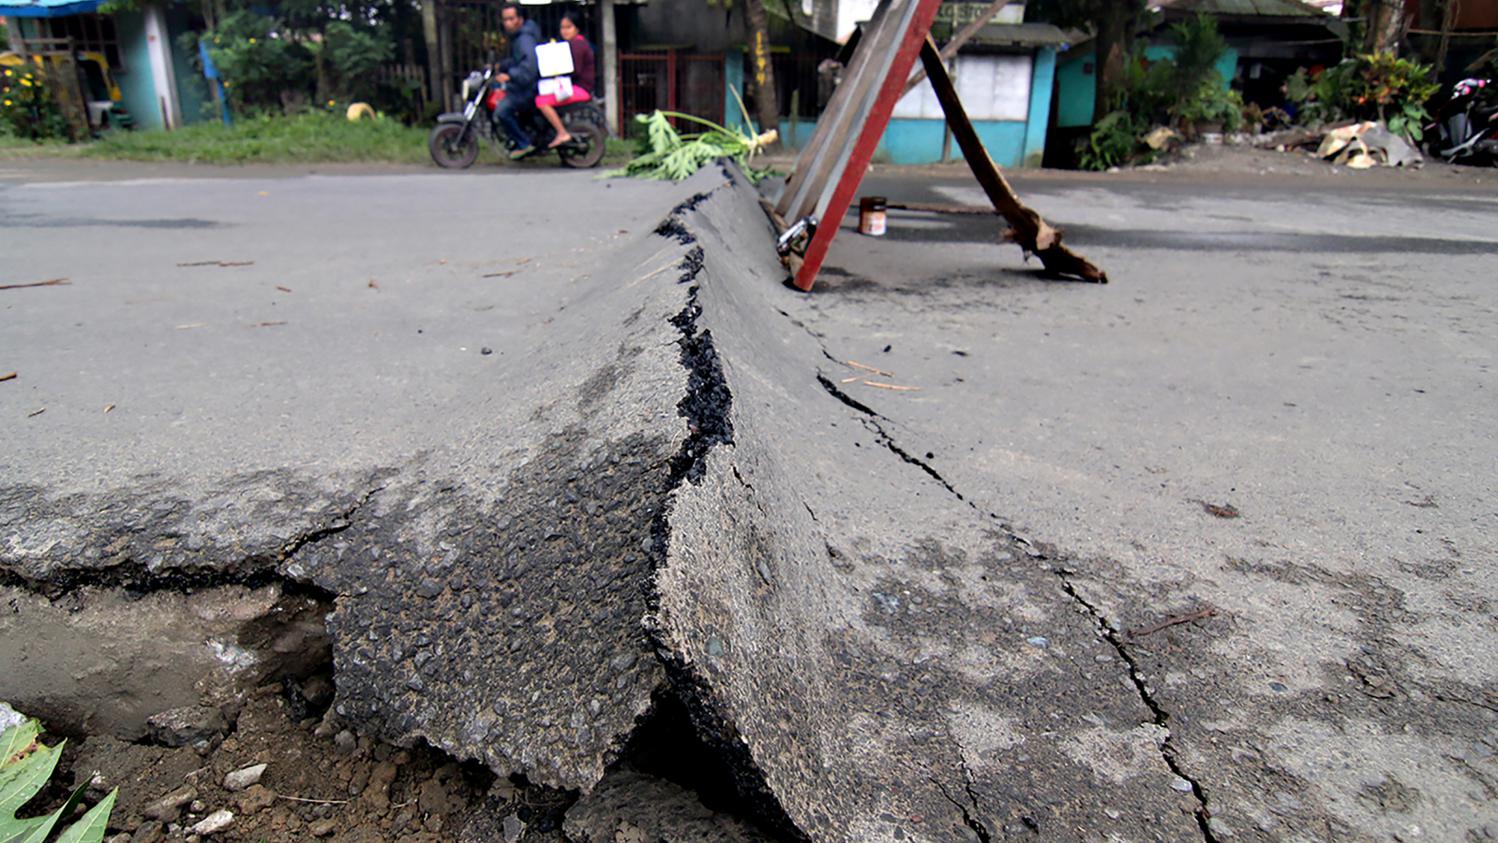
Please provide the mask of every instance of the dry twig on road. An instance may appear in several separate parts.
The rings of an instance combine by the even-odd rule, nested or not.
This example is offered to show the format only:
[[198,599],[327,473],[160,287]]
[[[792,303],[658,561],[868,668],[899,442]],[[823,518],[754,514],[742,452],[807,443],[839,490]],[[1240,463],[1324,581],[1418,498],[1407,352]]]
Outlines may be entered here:
[[70,285],[71,283],[70,278],[56,278],[38,282],[17,283],[0,285],[0,290],[55,286]]
[[1171,616],[1162,621],[1151,626],[1128,631],[1125,635],[1130,639],[1136,639],[1150,635],[1172,626],[1196,621],[1212,617],[1218,614],[1217,608],[1209,606],[1198,610]]

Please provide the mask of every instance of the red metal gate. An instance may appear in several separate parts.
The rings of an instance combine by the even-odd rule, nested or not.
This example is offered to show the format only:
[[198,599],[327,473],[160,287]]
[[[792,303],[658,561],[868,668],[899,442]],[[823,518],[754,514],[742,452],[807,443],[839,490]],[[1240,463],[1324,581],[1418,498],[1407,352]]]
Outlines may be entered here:
[[620,137],[632,137],[634,133],[634,115],[648,114],[657,109],[691,114],[721,124],[724,119],[724,99],[725,95],[724,62],[722,54],[691,54],[672,50],[632,53],[622,53],[619,57],[620,125],[615,128]]

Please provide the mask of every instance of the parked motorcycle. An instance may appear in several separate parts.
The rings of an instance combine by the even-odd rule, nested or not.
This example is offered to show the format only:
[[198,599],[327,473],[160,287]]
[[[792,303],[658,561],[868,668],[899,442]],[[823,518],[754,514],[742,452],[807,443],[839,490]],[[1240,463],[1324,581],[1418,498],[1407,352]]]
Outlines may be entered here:
[[1498,163],[1498,86],[1488,79],[1468,78],[1455,84],[1447,101],[1436,110],[1433,120],[1424,130],[1430,154],[1452,163]]
[[[506,94],[502,88],[492,85],[493,70],[474,72],[463,82],[464,111],[439,114],[437,125],[429,135],[429,153],[439,167],[458,169],[470,167],[477,159],[483,138],[488,137],[507,150],[516,148],[514,142],[506,136],[497,115],[498,106]],[[562,165],[575,168],[597,167],[604,155],[608,121],[597,99],[558,107],[557,111],[573,140],[552,150],[546,147],[556,135],[548,122],[534,109],[528,111],[529,129],[537,149],[526,158],[557,152]]]

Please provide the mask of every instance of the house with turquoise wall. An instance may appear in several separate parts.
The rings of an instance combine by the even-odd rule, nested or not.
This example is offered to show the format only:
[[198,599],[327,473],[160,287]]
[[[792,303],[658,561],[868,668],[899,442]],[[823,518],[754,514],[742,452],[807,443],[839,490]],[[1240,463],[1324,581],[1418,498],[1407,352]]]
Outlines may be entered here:
[[143,4],[132,10],[102,15],[98,10],[102,0],[0,0],[0,17],[7,18],[12,50],[23,55],[31,52],[31,45],[49,49],[60,38],[69,39],[75,50],[101,53],[109,63],[112,76],[120,88],[121,104],[133,118],[137,129],[169,129],[205,118],[209,107],[207,87],[178,43],[181,34],[195,30],[190,15],[181,4]]
[[[1225,86],[1239,87],[1246,100],[1266,106],[1279,105],[1279,85],[1298,68],[1337,62],[1341,49],[1339,22],[1322,10],[1299,0],[1159,0],[1140,37],[1146,40],[1145,57],[1149,62],[1172,59],[1177,51],[1169,26],[1199,14],[1214,18],[1229,47],[1215,64]],[[1054,129],[1071,130],[1091,126],[1095,100],[1095,52],[1090,42],[1083,42],[1058,56]]]
[[[1087,45],[1061,55],[1057,63],[1056,76],[1056,128],[1064,129],[1091,126],[1096,98],[1095,51]],[[1215,63],[1224,89],[1228,88],[1235,75],[1239,57],[1236,49],[1229,47]],[[1149,44],[1145,50],[1145,59],[1150,62],[1174,59],[1177,48],[1171,44]]]
[[[1000,23],[987,25],[957,54],[948,66],[958,93],[977,132],[994,161],[1004,167],[1040,166],[1049,123],[1057,54],[1066,44],[1066,35],[1053,25],[1036,23]],[[930,164],[958,154],[949,138],[943,112],[930,85],[923,83],[898,101],[875,155],[875,160],[899,164]],[[810,141],[816,125],[815,119],[782,120],[780,128],[781,142],[793,150]]]

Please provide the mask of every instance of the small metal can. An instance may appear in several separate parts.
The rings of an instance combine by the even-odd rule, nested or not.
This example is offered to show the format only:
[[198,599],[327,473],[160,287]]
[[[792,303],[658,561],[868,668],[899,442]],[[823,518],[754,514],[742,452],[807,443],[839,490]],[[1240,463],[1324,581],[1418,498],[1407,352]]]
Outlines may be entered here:
[[861,234],[872,236],[882,236],[886,233],[887,223],[887,198],[880,196],[868,196],[860,198],[859,230]]

